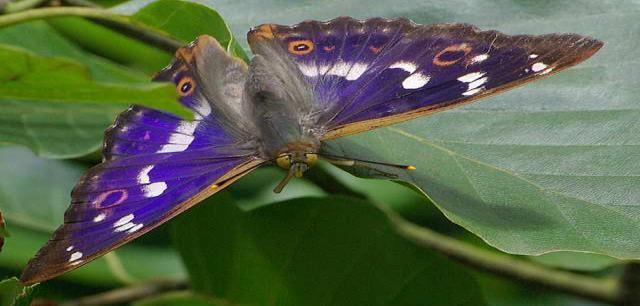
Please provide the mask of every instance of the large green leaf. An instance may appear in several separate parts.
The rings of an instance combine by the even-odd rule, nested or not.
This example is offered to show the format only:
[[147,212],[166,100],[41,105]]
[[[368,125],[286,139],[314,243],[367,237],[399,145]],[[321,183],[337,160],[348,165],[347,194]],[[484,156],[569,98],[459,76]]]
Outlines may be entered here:
[[475,282],[465,269],[455,265],[443,257],[415,246],[396,235],[383,212],[366,202],[340,197],[312,198],[299,198],[243,212],[224,194],[220,194],[186,212],[174,222],[174,240],[184,259],[195,291],[228,301],[232,304],[269,305],[484,305]]
[[186,43],[191,41],[200,35],[207,34],[216,38],[227,51],[247,61],[246,55],[232,34],[226,23],[216,11],[205,6],[199,4],[176,0],[159,0],[146,6],[132,16],[131,20],[160,30]]
[[141,104],[182,114],[186,112],[175,100],[175,90],[170,86],[158,84],[132,85],[99,83],[91,81],[86,68],[74,62],[63,59],[39,56],[23,50],[7,46],[0,46],[0,60],[4,64],[0,68],[0,102],[3,111],[0,115],[0,143],[20,144],[28,147],[41,156],[56,158],[80,156],[100,148],[103,131],[113,120],[116,114],[132,104]]
[[[77,179],[86,168],[67,161],[47,160],[34,157],[30,152],[22,148],[0,148],[0,207],[5,215],[11,235],[6,242],[5,248],[0,256],[0,267],[20,271],[26,263],[48,239],[51,233],[62,223],[63,215],[70,202],[69,192]],[[63,277],[70,280],[82,281],[89,284],[113,286],[128,282],[160,277],[184,278],[184,270],[175,251],[167,246],[152,246],[134,242]]]
[[[263,22],[294,23],[308,18],[325,19],[345,14],[360,17],[384,16],[388,17],[405,16],[422,23],[443,22],[467,22],[512,33],[577,32],[605,40],[606,47],[590,61],[550,79],[465,107],[351,137],[336,142],[347,154],[366,159],[415,164],[418,170],[403,178],[422,188],[448,217],[481,237],[490,244],[504,251],[521,254],[540,254],[551,251],[570,250],[595,252],[622,258],[640,258],[640,221],[638,177],[640,173],[639,135],[637,131],[639,74],[638,58],[640,41],[633,33],[640,31],[640,26],[636,21],[640,8],[636,1],[510,1],[490,2],[475,0],[460,1],[453,4],[449,1],[403,1],[390,8],[387,1],[343,1],[341,6],[331,2],[308,2],[288,1],[216,2],[205,0],[198,2],[207,4],[222,13],[237,35],[243,35],[249,27]],[[149,1],[134,0],[117,7],[119,11],[134,11]]]

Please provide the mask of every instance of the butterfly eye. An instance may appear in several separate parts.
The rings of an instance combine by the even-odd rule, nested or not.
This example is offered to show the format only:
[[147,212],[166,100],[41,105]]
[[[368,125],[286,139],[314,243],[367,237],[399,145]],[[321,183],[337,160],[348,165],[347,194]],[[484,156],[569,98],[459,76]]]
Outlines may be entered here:
[[317,154],[313,153],[306,153],[305,155],[306,159],[306,163],[310,166],[312,166],[317,162],[318,156]]
[[314,43],[309,40],[297,40],[289,42],[288,47],[289,52],[298,55],[305,55],[313,51],[314,47]]
[[191,77],[182,77],[178,83],[176,89],[177,87],[178,92],[181,96],[185,96],[190,95],[193,91],[195,87],[195,83]]
[[286,154],[281,154],[276,160],[277,165],[282,168],[287,169],[289,169],[291,166],[291,160],[290,155]]

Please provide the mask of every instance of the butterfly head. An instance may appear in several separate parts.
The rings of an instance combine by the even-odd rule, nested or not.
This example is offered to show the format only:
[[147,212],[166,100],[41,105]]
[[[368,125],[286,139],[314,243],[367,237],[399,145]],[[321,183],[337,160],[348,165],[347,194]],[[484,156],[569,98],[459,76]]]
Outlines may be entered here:
[[280,154],[276,160],[278,166],[292,172],[294,176],[298,177],[302,177],[304,173],[314,165],[318,159],[318,155],[315,153],[291,152],[293,153],[284,153]]
[[299,141],[288,144],[281,149],[274,159],[276,164],[280,167],[288,171],[286,176],[274,190],[277,194],[281,191],[291,178],[296,177],[302,177],[306,171],[315,165],[319,157],[317,153],[318,149],[318,144],[315,142],[309,142]]

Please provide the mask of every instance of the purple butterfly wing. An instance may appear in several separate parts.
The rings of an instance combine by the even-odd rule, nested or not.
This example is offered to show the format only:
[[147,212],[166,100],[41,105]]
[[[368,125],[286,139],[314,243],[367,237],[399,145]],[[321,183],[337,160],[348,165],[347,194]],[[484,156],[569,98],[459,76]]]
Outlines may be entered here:
[[234,145],[237,141],[220,127],[215,120],[183,120],[175,115],[139,106],[133,106],[119,115],[112,126],[105,131],[103,154],[106,161],[124,157],[145,154],[180,152],[187,149],[191,150],[214,146],[219,147]]
[[[254,139],[241,128],[242,120],[224,121],[233,115],[227,104],[237,102],[226,94],[216,95],[217,91],[208,87],[207,83],[199,83],[201,79],[215,77],[201,75],[205,73],[213,73],[206,64],[196,69],[187,66],[198,58],[200,52],[218,57],[217,62],[233,74],[237,69],[235,60],[226,55],[215,41],[205,37],[187,48],[180,49],[177,53],[179,60],[162,72],[163,79],[176,82],[179,91],[187,73],[192,88],[181,94],[181,102],[193,110],[196,115],[194,120],[183,120],[173,115],[139,106],[133,106],[117,117],[115,124],[105,132],[104,150],[105,162],[92,168],[81,178],[72,192],[71,204],[64,216],[64,224],[54,232],[50,240],[29,263],[20,280],[29,284],[46,280],[76,268],[109,251],[147,232],[230,184],[263,163]],[[236,86],[236,80],[222,79],[221,85]]]
[[258,51],[266,45],[285,51],[297,65],[302,76],[314,91],[319,112],[324,113],[318,123],[327,130],[323,140],[335,138],[410,119],[432,112],[474,101],[481,98],[565,69],[590,57],[603,45],[600,41],[574,34],[525,35],[509,36],[493,31],[479,31],[473,26],[461,24],[439,24],[422,26],[405,19],[392,20],[377,18],[360,21],[345,16],[328,22],[307,21],[291,27],[271,24],[263,25],[252,30],[248,36],[253,49]]

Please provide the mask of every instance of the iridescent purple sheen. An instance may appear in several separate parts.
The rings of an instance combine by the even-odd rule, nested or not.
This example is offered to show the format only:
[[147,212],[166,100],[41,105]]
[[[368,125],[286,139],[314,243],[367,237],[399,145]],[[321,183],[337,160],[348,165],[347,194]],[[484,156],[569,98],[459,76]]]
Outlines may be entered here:
[[[146,154],[152,154],[161,151],[166,144],[187,144],[190,150],[213,146],[227,146],[236,142],[216,121],[208,120],[201,120],[187,121],[168,113],[140,106],[132,106],[126,111],[120,114],[113,125],[105,133],[105,141],[103,149],[103,156],[108,160],[119,157]],[[181,134],[185,137],[176,137],[172,140],[173,134]],[[193,136],[192,141],[188,142],[183,141]],[[188,130],[191,126],[193,131]]]
[[[314,112],[321,114],[316,124],[319,130],[330,130],[367,120],[378,119],[422,109],[433,109],[473,99],[509,84],[520,83],[548,73],[553,69],[568,65],[582,54],[591,54],[603,44],[597,40],[574,34],[522,35],[510,36],[494,31],[481,31],[470,25],[460,24],[440,24],[421,26],[403,18],[393,20],[377,18],[361,20],[345,17],[340,17],[328,22],[306,21],[293,26],[268,25],[255,28],[249,35],[250,43],[253,35],[273,35],[270,39],[254,39],[252,45],[254,51],[262,52],[267,45],[286,53],[299,67],[302,77],[313,90],[317,108]],[[310,52],[302,53],[288,52],[288,46],[304,40],[314,47]],[[477,84],[457,79],[474,72],[482,73]]]

